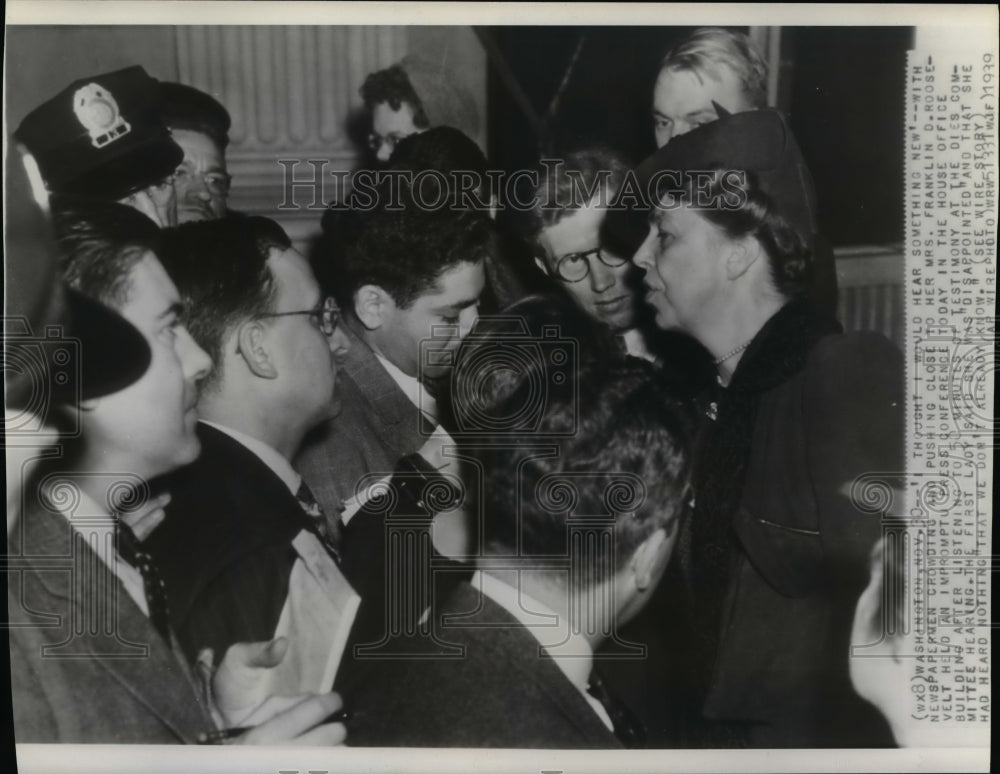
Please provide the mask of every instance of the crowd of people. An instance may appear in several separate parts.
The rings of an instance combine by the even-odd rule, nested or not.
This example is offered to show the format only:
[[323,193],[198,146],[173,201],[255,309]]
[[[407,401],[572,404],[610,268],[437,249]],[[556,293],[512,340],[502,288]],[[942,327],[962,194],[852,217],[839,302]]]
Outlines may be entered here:
[[[369,151],[379,169],[425,173],[450,206],[427,208],[428,188],[391,177],[370,189],[364,206],[336,206],[322,217],[323,234],[305,257],[276,221],[231,210],[226,155],[231,118],[216,98],[183,84],[158,82],[138,67],[78,79],[28,115],[13,134],[18,153],[8,155],[7,320],[5,356],[44,352],[42,368],[7,375],[7,435],[32,416],[31,453],[7,447],[10,651],[15,734],[18,742],[223,743],[505,748],[886,747],[902,742],[848,658],[857,602],[868,582],[883,520],[851,501],[851,485],[863,472],[902,470],[902,357],[875,333],[845,334],[832,315],[836,290],[831,253],[816,224],[817,191],[785,115],[766,107],[766,65],[745,34],[713,28],[696,30],[666,55],[650,103],[658,151],[637,165],[607,146],[580,148],[541,162],[521,233],[502,233],[478,132],[474,102],[437,69],[413,57],[368,77],[360,91],[371,120]],[[37,348],[38,333],[55,325],[77,346]],[[647,202],[617,195],[635,183],[654,194]]]

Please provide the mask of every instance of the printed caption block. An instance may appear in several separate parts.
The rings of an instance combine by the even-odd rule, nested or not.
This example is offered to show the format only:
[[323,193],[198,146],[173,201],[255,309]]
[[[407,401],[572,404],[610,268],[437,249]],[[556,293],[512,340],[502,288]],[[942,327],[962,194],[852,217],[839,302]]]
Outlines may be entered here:
[[924,745],[979,745],[989,741],[990,699],[992,462],[996,423],[994,408],[997,199],[997,55],[989,52],[910,52],[908,62],[905,125],[905,246],[907,346],[907,483],[906,492],[908,628],[903,657],[910,662],[908,689],[909,717]]

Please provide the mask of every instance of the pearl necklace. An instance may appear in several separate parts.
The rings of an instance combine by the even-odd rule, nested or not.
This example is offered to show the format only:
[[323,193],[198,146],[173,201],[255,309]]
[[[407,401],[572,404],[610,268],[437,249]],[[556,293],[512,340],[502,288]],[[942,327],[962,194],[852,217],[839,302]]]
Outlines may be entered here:
[[753,340],[752,338],[738,346],[722,357],[714,360],[713,362],[715,366],[718,366],[742,352],[749,347]]

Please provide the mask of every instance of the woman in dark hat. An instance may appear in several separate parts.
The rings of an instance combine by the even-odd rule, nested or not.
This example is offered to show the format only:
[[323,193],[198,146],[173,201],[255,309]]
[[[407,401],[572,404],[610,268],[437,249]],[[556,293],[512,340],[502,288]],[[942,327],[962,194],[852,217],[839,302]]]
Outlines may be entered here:
[[677,690],[692,699],[698,733],[688,743],[712,746],[799,747],[884,746],[893,742],[882,717],[852,690],[848,674],[851,621],[857,599],[868,578],[868,556],[881,531],[880,515],[860,510],[850,497],[852,485],[863,473],[902,470],[902,366],[900,353],[877,333],[844,334],[836,321],[817,312],[806,299],[816,240],[812,180],[784,118],[774,110],[759,110],[723,117],[674,140],[641,165],[638,172],[653,202],[648,236],[632,260],[645,271],[646,298],[662,328],[681,328],[699,340],[714,357],[718,381],[708,398],[695,472],[695,509],[677,547],[692,628],[678,640],[690,682]]

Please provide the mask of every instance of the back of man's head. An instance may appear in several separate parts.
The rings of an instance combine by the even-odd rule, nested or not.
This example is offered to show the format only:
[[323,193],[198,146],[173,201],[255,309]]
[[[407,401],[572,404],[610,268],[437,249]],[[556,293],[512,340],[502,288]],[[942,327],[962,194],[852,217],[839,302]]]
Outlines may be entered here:
[[419,194],[418,200],[435,207],[443,200],[451,208],[472,207],[488,212],[491,203],[488,161],[479,146],[463,132],[451,126],[438,126],[400,140],[389,159],[389,169],[407,171],[413,175],[413,182]]
[[202,384],[202,391],[209,389],[222,378],[223,342],[234,327],[255,316],[272,311],[277,291],[275,280],[267,263],[272,249],[285,250],[292,246],[288,236],[276,222],[263,217],[231,213],[220,219],[189,223],[162,232],[159,254],[168,273],[176,284],[185,304],[185,322],[194,339],[211,357],[215,365]]
[[702,78],[706,76],[716,81],[720,80],[719,68],[729,68],[738,78],[743,88],[745,97],[751,108],[756,109],[767,107],[767,64],[746,34],[719,28],[711,27],[697,29],[668,52],[661,64],[661,70],[690,71]]
[[[570,556],[569,518],[582,516],[597,517],[613,521],[613,539],[609,543],[598,540],[577,577],[585,585],[599,576],[602,568],[622,568],[640,545],[660,528],[671,535],[688,496],[689,472],[687,437],[680,408],[663,395],[648,364],[632,359],[614,361],[585,355],[573,378],[558,381],[542,377],[543,392],[537,393],[538,379],[527,379],[521,384],[495,382],[502,387],[500,415],[511,416],[522,403],[532,399],[545,401],[542,417],[535,431],[505,438],[505,444],[480,453],[484,468],[484,513],[483,536],[489,552],[528,557]],[[558,455],[539,454],[537,447],[542,440],[558,445]]]

